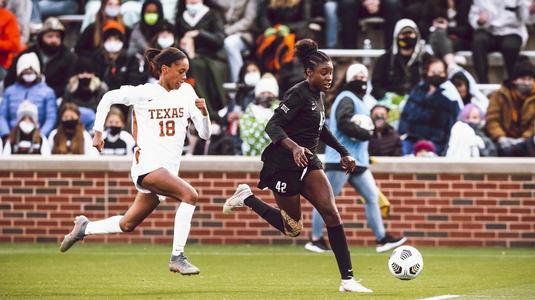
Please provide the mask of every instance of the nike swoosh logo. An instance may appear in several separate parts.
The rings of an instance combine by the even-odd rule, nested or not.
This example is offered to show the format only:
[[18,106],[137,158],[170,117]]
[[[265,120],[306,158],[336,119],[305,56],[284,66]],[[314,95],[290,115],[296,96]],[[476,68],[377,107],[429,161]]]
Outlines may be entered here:
[[149,99],[148,102],[150,102],[154,99]]

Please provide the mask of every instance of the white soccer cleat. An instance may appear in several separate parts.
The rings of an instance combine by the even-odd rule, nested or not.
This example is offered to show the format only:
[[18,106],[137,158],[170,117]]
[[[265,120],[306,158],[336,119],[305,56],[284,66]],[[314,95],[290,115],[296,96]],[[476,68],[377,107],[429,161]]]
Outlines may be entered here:
[[355,279],[351,278],[352,279],[343,280],[342,278],[341,283],[339,289],[340,292],[351,292],[368,293],[372,293],[373,291],[372,290],[367,288],[362,285],[357,281]]
[[243,207],[244,205],[244,200],[253,194],[249,186],[245,184],[239,184],[236,191],[231,197],[226,200],[223,206],[223,213],[228,214],[232,213],[232,211],[236,208]]

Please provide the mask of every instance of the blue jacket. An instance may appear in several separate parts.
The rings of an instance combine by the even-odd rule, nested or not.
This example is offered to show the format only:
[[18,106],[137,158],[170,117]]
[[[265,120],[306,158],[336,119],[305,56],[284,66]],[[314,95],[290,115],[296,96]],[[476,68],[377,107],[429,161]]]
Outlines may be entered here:
[[437,144],[445,146],[448,142],[451,128],[456,121],[459,109],[458,99],[451,99],[445,96],[443,88],[439,87],[431,95],[427,95],[430,86],[426,82],[421,82],[410,92],[408,100],[402,111],[398,130],[400,135],[407,134],[408,137],[414,141],[422,139],[429,140]]
[[[336,112],[339,105],[343,99],[348,98],[353,101],[354,109],[354,114],[360,114],[369,115],[369,111],[363,101],[358,98],[355,94],[349,91],[342,91],[336,98],[332,106],[330,114],[328,127],[341,144],[346,147],[350,154],[350,155],[354,157],[358,166],[369,167],[368,140],[364,141],[353,138],[341,132],[338,126],[339,123],[336,117]],[[325,156],[325,163],[340,163],[340,154],[335,150],[327,146]]]
[[9,134],[12,128],[16,126],[17,119],[17,110],[20,104],[27,99],[37,106],[38,112],[38,116],[41,133],[46,137],[50,133],[55,126],[57,117],[57,110],[56,97],[54,92],[46,83],[42,82],[36,83],[29,87],[17,82],[6,89],[0,107],[0,136],[4,136]]

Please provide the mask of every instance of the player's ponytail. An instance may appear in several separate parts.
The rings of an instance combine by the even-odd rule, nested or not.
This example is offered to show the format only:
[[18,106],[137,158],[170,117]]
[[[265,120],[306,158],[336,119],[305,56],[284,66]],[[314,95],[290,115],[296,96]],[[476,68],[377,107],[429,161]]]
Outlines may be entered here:
[[155,77],[159,77],[161,72],[161,67],[164,65],[171,66],[175,62],[182,59],[187,58],[186,54],[180,50],[174,47],[170,47],[162,50],[153,48],[150,48],[145,51],[144,55],[146,59],[149,64],[149,68],[151,72]]
[[297,42],[295,46],[295,55],[298,59],[303,65],[306,73],[306,69],[314,69],[315,66],[322,63],[326,63],[330,61],[330,58],[323,52],[318,50],[318,46],[316,42],[310,39],[302,39]]

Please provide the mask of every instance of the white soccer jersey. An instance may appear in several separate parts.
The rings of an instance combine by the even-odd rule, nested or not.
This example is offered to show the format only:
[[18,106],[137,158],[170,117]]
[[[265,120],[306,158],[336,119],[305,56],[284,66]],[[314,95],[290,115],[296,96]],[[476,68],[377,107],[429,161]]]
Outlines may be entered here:
[[193,122],[201,138],[206,139],[210,138],[210,121],[208,116],[203,116],[200,110],[195,105],[195,101],[198,97],[191,85],[184,83],[176,90],[168,91],[158,83],[148,83],[140,86],[123,86],[119,89],[110,91],[105,94],[99,104],[97,110],[94,129],[101,132],[104,130],[104,124],[106,116],[112,104],[121,104],[133,106],[132,125],[132,134],[137,144],[131,171],[134,179],[141,175],[146,174],[163,166],[174,174],[178,175],[179,166],[189,121]]

